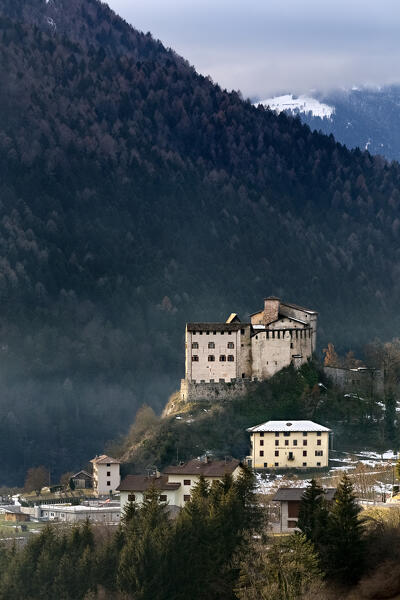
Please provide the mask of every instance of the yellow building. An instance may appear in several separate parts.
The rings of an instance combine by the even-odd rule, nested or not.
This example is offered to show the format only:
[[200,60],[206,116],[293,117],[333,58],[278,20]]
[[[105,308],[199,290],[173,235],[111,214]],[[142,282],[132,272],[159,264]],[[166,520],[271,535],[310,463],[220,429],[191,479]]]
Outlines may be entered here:
[[248,465],[256,469],[300,469],[323,468],[328,466],[329,454],[329,436],[331,429],[307,420],[300,421],[269,421],[251,428],[247,429],[251,437],[251,455],[247,457]]

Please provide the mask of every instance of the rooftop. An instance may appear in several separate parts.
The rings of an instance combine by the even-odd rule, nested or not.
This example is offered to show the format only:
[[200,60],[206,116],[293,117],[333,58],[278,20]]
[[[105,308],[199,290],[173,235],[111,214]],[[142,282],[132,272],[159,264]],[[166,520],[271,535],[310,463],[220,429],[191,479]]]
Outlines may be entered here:
[[237,331],[245,327],[251,325],[248,323],[233,322],[229,323],[187,323],[186,327],[188,331]]
[[308,420],[298,420],[296,421],[269,421],[247,429],[248,432],[286,432],[290,431],[297,432],[301,432],[305,431],[310,432],[315,432],[319,431],[324,432],[328,432],[332,431],[328,428]]
[[133,475],[127,475],[116,489],[120,491],[126,491],[141,492],[146,491],[153,486],[158,490],[168,491],[169,490],[175,490],[180,487],[180,483],[168,483],[168,477],[163,475],[159,476]]
[[169,466],[163,472],[168,475],[203,475],[206,477],[222,477],[226,474],[232,474],[239,465],[240,463],[238,459],[220,460],[213,460],[193,459],[183,464],[175,466]]
[[104,454],[104,455],[97,456],[93,459],[90,462],[94,464],[120,464],[120,461]]
[[76,506],[55,504],[44,504],[40,506],[41,510],[48,510],[57,512],[78,513],[83,513],[88,512],[92,513],[101,512],[111,512],[120,511],[120,504],[116,505],[110,506],[105,505],[101,507],[99,506],[90,506],[80,505]]
[[[272,499],[274,501],[300,501],[303,495],[307,488],[288,488],[282,487],[276,492]],[[336,492],[336,488],[324,488],[325,497],[327,501],[332,501]]]

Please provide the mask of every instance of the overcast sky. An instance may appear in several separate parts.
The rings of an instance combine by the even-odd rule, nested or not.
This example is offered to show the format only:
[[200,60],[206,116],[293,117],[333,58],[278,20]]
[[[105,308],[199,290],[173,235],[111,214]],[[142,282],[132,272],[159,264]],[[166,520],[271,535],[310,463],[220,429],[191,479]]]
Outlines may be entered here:
[[386,83],[400,82],[400,0],[390,0],[265,0],[109,0],[109,5],[129,22],[142,31],[148,31],[189,60],[202,73],[210,76],[223,87],[240,89],[246,97],[261,99],[280,92],[292,91],[296,93],[305,92],[313,88],[326,89],[366,84],[382,85]]

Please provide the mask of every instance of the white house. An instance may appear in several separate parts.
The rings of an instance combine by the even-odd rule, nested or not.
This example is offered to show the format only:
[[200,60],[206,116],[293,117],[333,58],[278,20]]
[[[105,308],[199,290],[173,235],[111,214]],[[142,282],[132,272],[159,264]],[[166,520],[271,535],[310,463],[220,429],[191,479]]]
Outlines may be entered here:
[[248,465],[256,469],[300,469],[323,468],[328,466],[329,456],[329,437],[331,429],[308,420],[294,421],[269,421],[248,429],[251,439],[251,454],[247,457]]
[[120,461],[106,455],[96,456],[96,457],[90,461],[93,465],[93,486],[94,490],[98,495],[111,494],[117,489],[120,483]]
[[34,507],[34,511],[33,516],[44,520],[65,522],[72,523],[88,520],[92,522],[111,523],[118,523],[120,519],[120,505],[86,506],[81,505],[77,506],[63,505],[58,504],[54,505],[43,505]]
[[139,475],[128,475],[121,483],[118,489],[120,492],[121,510],[123,510],[126,504],[131,501],[140,504],[146,491],[153,486],[160,492],[160,500],[166,502],[172,506],[182,507],[190,500],[193,487],[199,480],[201,474],[210,485],[214,481],[222,480],[225,474],[230,474],[235,478],[240,474],[240,463],[237,459],[213,460],[207,457],[204,459],[194,459],[176,466],[170,466],[165,469],[163,474],[157,473],[151,476]]

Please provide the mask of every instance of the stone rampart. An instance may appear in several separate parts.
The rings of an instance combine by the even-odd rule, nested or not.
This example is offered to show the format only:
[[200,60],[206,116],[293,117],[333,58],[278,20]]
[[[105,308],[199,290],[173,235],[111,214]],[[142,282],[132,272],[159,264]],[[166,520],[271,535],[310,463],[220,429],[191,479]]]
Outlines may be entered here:
[[180,394],[181,400],[185,402],[197,402],[206,401],[208,402],[229,401],[239,396],[244,395],[256,386],[256,381],[249,379],[233,379],[228,382],[195,382],[182,379],[181,381]]

